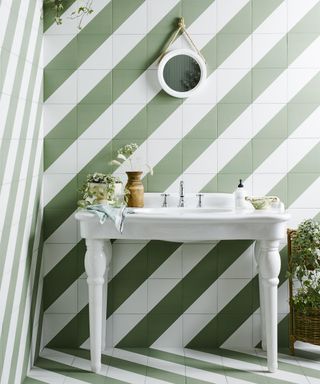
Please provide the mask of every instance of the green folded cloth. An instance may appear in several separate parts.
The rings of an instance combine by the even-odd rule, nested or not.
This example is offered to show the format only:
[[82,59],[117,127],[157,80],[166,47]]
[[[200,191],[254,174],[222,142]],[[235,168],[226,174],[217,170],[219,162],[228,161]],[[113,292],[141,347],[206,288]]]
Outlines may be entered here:
[[114,223],[117,230],[121,233],[123,232],[124,221],[127,214],[132,212],[131,211],[127,209],[124,205],[120,207],[116,208],[109,205],[95,204],[97,205],[91,205],[87,206],[87,210],[94,212],[99,218],[100,223],[102,224],[107,220],[105,219],[110,218]]

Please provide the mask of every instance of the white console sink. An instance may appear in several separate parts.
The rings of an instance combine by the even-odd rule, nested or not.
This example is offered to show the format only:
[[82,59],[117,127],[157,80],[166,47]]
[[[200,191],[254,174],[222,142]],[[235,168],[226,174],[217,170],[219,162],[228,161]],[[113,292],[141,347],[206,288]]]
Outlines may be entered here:
[[179,242],[242,239],[249,239],[256,240],[255,249],[255,258],[258,265],[260,289],[260,304],[262,316],[262,345],[267,351],[269,371],[274,372],[277,368],[277,295],[278,275],[280,271],[280,256],[278,250],[279,242],[285,235],[286,226],[289,216],[283,212],[283,206],[281,202],[278,207],[267,211],[243,211],[239,212],[234,209],[234,199],[232,194],[204,194],[202,208],[197,208],[197,199],[195,195],[186,195],[184,201],[186,207],[178,207],[179,195],[173,195],[168,198],[168,207],[162,207],[163,198],[160,194],[149,193],[145,195],[145,207],[133,209],[133,213],[128,215],[125,220],[123,234],[119,234],[111,220],[107,220],[104,224],[100,224],[99,220],[95,213],[84,210],[76,212],[76,219],[80,221],[80,227],[81,237],[86,239],[87,250],[85,260],[85,268],[88,276],[90,325],[90,343],[92,367],[93,371],[98,372],[101,366],[101,350],[104,345],[104,329],[102,320],[105,316],[106,300],[104,286],[112,254],[111,239],[134,239],[175,241]]

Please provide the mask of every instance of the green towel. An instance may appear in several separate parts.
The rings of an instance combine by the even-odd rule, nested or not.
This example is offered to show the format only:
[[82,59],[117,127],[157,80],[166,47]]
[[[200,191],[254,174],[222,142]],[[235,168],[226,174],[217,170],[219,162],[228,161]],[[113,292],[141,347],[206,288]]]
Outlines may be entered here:
[[87,210],[94,212],[99,218],[100,223],[102,224],[107,220],[105,219],[110,218],[114,223],[117,230],[121,233],[123,232],[124,221],[127,214],[132,212],[129,211],[124,205],[120,207],[116,208],[109,205],[95,204],[97,205],[91,205],[87,206]]

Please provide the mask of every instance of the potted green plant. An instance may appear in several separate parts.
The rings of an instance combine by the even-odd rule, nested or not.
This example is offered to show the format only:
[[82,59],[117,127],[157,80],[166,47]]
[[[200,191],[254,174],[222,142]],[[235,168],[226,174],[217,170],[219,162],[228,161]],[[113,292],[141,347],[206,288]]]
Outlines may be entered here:
[[88,174],[85,182],[80,189],[82,195],[82,199],[78,201],[78,206],[83,207],[94,204],[113,204],[117,201],[117,196],[121,195],[122,191],[122,184],[119,178],[109,174],[97,173],[92,174]]
[[[320,344],[320,224],[312,219],[309,219],[302,222],[296,231],[292,231],[291,238],[291,253],[289,261],[289,276],[291,284],[290,293],[290,305],[293,317],[293,328],[295,339],[316,344]],[[295,281],[294,288],[291,281]]]
[[130,207],[144,207],[144,187],[142,182],[141,177],[143,173],[143,168],[146,167],[152,176],[153,170],[147,163],[143,164],[139,164],[139,162],[133,160],[132,156],[134,152],[138,149],[138,144],[134,143],[129,143],[118,149],[117,154],[117,158],[114,160],[112,160],[112,164],[120,166],[127,161],[129,162],[130,170],[126,171],[127,177],[128,175],[128,180],[125,188],[128,192],[128,196],[127,205]]

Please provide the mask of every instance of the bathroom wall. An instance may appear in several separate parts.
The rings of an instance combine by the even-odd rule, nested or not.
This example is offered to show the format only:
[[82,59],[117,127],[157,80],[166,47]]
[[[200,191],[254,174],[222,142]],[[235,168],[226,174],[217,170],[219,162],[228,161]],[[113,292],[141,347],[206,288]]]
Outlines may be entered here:
[[39,291],[41,287],[40,270],[41,265],[40,246],[42,211],[41,199],[43,148],[43,136],[41,126],[42,104],[42,84],[43,72],[41,56],[42,50],[43,31],[41,15],[42,2],[38,0],[1,0],[0,5],[1,22],[0,27],[0,379],[1,383],[21,383],[35,353],[41,295]]
[[[44,165],[45,169],[44,198],[45,202],[44,293],[43,345],[58,346],[88,345],[88,298],[83,263],[85,247],[74,218],[79,188],[88,172],[114,172],[124,178],[125,167],[111,169],[109,163],[118,148],[126,143],[137,142],[140,146],[135,156],[145,159],[154,169],[154,176],[147,175],[143,178],[147,192],[178,192],[178,181],[184,179],[187,192],[233,192],[241,176],[249,193],[256,195],[277,195],[283,200],[292,216],[290,226],[295,227],[302,218],[317,216],[320,207],[319,192],[320,184],[319,142],[320,64],[320,1],[316,0],[161,0],[102,0],[94,2],[94,13],[84,20],[83,28],[79,31],[75,21],[67,18],[74,6],[67,10],[63,26],[49,26],[45,32],[44,113],[45,145]],[[115,241],[113,245],[113,258],[109,282],[108,317],[107,321],[108,345],[129,346],[255,346],[260,342],[257,273],[253,257],[253,247],[250,241],[222,241],[218,243],[186,244],[153,241],[147,242]],[[186,20],[188,31],[207,60],[208,77],[205,87],[200,93],[187,99],[172,98],[161,91],[157,79],[157,57],[182,14]],[[279,325],[281,346],[287,344],[287,317],[286,248],[283,242],[281,253],[283,263],[279,288]],[[188,46],[181,36],[174,47]]]

